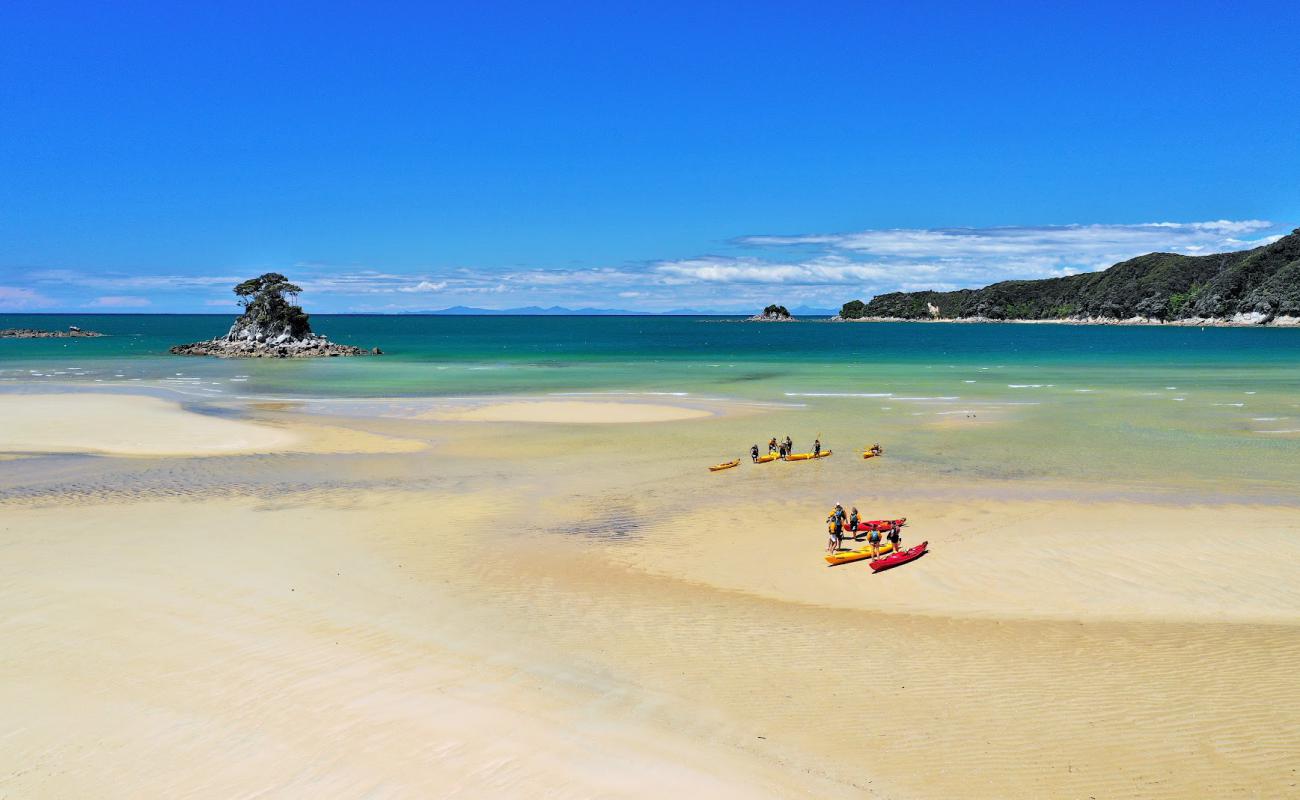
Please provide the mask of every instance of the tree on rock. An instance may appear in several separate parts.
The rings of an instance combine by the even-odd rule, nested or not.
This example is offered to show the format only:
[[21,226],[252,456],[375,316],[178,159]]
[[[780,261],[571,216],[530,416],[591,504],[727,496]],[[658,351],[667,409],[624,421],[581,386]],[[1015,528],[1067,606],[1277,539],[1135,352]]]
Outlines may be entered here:
[[357,346],[333,343],[324,336],[312,332],[308,315],[294,302],[302,289],[277,272],[240,282],[234,289],[243,311],[225,335],[204,341],[170,347],[171,354],[228,358],[308,358],[381,354],[379,347],[366,352]]
[[308,314],[294,302],[303,289],[289,281],[284,275],[277,273],[267,273],[262,276],[243,281],[232,290],[240,298],[239,303],[244,309],[244,313],[231,329],[230,338],[248,338],[260,340],[276,338],[286,334],[292,338],[301,338],[311,333]]
[[783,319],[791,316],[787,308],[782,305],[771,304],[765,307],[763,311],[763,316],[768,317],[782,318]]

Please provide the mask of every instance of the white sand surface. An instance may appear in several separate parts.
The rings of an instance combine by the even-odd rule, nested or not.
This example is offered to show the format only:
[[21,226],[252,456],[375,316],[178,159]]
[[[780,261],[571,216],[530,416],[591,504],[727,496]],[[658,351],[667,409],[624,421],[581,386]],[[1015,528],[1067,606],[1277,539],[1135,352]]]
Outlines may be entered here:
[[302,426],[292,429],[252,421],[224,418],[187,411],[178,403],[149,396],[95,393],[66,393],[58,394],[0,394],[0,451],[11,453],[88,453],[121,456],[198,456],[287,451],[312,452],[404,452],[423,448],[423,444],[328,425]]
[[[570,672],[538,651],[525,668],[475,650],[480,633],[450,629],[460,615],[416,564],[393,559],[420,554],[407,537],[427,529],[431,503],[380,498],[339,507],[313,500],[279,509],[228,501],[146,503],[61,509],[5,509],[1,531],[6,555],[0,567],[0,796],[29,798],[248,797],[376,798],[815,797],[838,795],[837,789],[728,748],[706,748],[655,723],[650,697],[627,703],[606,684]],[[444,498],[435,506],[445,516],[481,500]],[[390,539],[402,543],[397,549],[366,547],[366,541]]]
[[[870,517],[910,519],[903,530],[905,548],[928,540],[931,550],[914,565],[874,575],[866,560],[830,567],[824,561],[826,535],[807,521],[820,515],[803,504],[747,504],[747,512],[738,516],[733,507],[709,508],[663,521],[617,555],[639,568],[784,601],[888,612],[1007,618],[1222,621],[1300,625],[1300,510],[1289,506],[1173,506],[1143,503],[968,500],[942,504],[900,498]],[[845,549],[868,546],[846,538]]]
[[[838,459],[704,471],[735,440],[750,440],[749,421],[724,415],[717,426],[440,425],[417,419],[336,420],[267,407],[253,417],[320,447],[331,435],[386,438],[437,436],[438,449],[376,456],[166,460],[139,472],[131,461],[27,458],[0,467],[20,476],[0,507],[0,797],[624,797],[1139,798],[1284,797],[1296,792],[1300,718],[1293,667],[1300,658],[1300,514],[1281,500],[1194,505],[1116,500],[1114,491],[1016,481],[980,482],[905,466],[903,459]],[[833,498],[860,505],[869,517],[908,516],[907,543],[929,539],[934,552],[900,569],[874,575],[864,563],[827,568],[821,519]]]
[[591,401],[516,401],[489,404],[461,411],[447,412],[440,418],[484,422],[519,422],[575,424],[618,424],[667,422],[702,418],[712,416],[707,410],[682,406],[633,402]]

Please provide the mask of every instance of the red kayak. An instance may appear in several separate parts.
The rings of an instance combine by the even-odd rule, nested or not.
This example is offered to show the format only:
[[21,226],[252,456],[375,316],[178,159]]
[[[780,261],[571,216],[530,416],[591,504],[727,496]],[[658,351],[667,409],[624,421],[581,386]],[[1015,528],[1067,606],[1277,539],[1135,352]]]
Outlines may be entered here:
[[870,562],[870,566],[873,571],[877,572],[903,564],[916,559],[926,552],[928,540],[909,549],[886,556]]
[[894,520],[883,520],[861,521],[858,524],[856,529],[850,532],[854,533],[874,531],[885,532],[896,526],[900,527],[904,526],[906,522],[906,517]]

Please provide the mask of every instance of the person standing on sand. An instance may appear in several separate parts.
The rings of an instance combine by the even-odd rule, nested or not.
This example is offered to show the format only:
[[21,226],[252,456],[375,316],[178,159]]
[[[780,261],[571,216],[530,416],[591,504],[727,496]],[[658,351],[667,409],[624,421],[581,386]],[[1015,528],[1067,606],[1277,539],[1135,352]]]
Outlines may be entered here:
[[787,435],[784,442],[787,455],[793,452],[793,446],[791,438]]
[[901,530],[899,525],[895,523],[891,527],[887,539],[894,547],[894,552],[901,552]]
[[882,535],[880,530],[876,527],[872,527],[868,535],[868,541],[872,551],[872,558],[873,560],[879,557],[879,551],[881,544]]
[[814,443],[813,454],[815,458],[820,456],[821,449],[821,444],[819,439],[816,439]]
[[859,524],[859,513],[857,508],[853,507],[848,518],[847,529],[850,533],[856,534]]
[[756,463],[759,457],[759,448],[757,444],[753,444],[750,449],[750,453],[752,461]]
[[776,437],[772,437],[768,444],[768,453],[769,455],[778,450],[778,443]]
[[837,552],[840,548],[843,536],[845,513],[841,503],[837,503],[827,519],[828,527],[830,538],[828,542],[828,552],[833,553]]

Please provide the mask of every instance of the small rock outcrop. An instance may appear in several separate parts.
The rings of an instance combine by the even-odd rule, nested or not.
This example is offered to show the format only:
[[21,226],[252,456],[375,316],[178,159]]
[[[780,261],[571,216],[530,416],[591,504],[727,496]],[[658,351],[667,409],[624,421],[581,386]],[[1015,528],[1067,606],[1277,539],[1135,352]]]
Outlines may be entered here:
[[311,334],[301,337],[290,337],[284,333],[269,339],[258,339],[254,333],[248,338],[231,338],[227,336],[190,344],[173,346],[168,352],[179,355],[210,356],[225,358],[308,358],[367,355],[372,352],[358,347],[331,342],[323,336]]
[[67,331],[51,331],[35,329],[6,329],[0,330],[0,338],[20,338],[24,339],[47,338],[68,338],[91,337],[101,337],[106,335],[100,332],[83,330],[75,326],[70,326]]
[[761,313],[748,318],[748,321],[767,322],[778,322],[797,321],[791,315],[787,308],[783,306],[774,304],[766,306],[762,313]]
[[245,311],[234,323],[225,336],[170,348],[171,354],[231,358],[313,358],[381,354],[379,348],[368,349],[335,343],[311,331],[309,317],[300,306],[292,302],[302,290],[279,273],[268,273],[259,277],[245,281],[233,289]]

